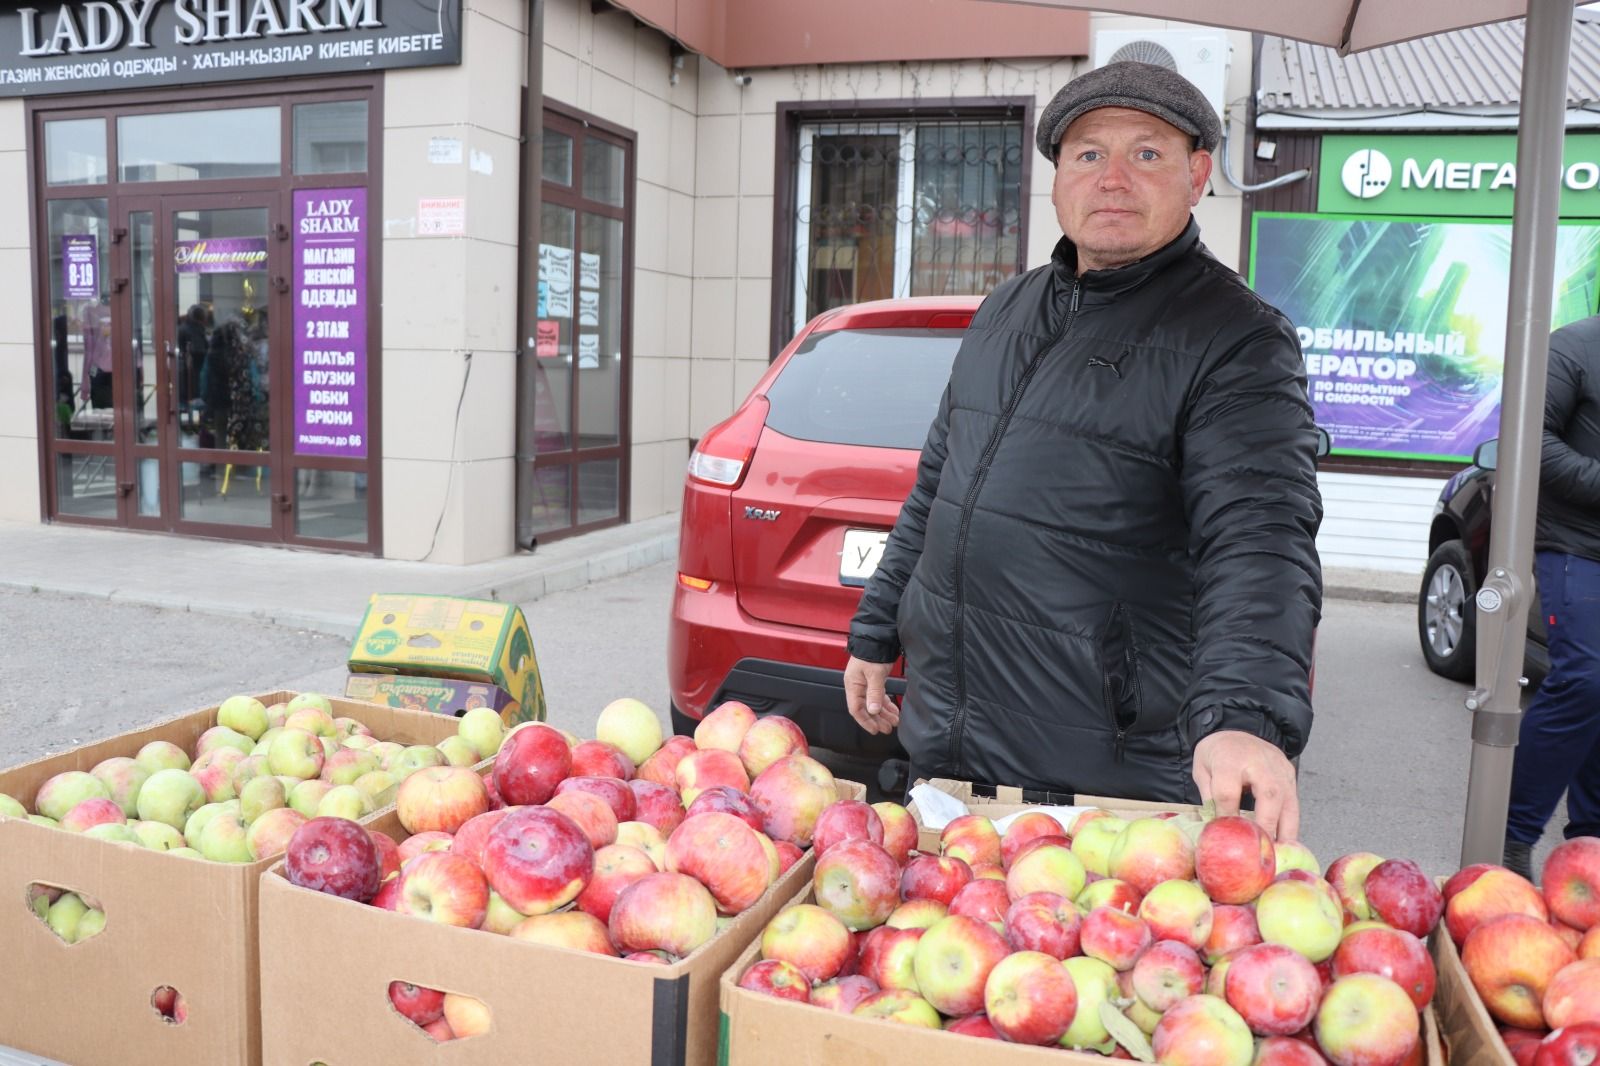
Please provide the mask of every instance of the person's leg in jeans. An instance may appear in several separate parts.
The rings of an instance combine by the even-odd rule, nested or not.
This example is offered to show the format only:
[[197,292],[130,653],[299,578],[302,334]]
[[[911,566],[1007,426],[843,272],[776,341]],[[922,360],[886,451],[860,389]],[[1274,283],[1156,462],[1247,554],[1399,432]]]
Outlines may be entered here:
[[[1591,778],[1600,761],[1594,754],[1600,741],[1600,562],[1552,552],[1538,552],[1536,562],[1541,604],[1547,621],[1551,670],[1525,712],[1516,751],[1508,816],[1506,859],[1526,861],[1527,850],[1537,841],[1563,793],[1582,776]],[[1573,823],[1600,824],[1600,784],[1588,778],[1568,797]]]

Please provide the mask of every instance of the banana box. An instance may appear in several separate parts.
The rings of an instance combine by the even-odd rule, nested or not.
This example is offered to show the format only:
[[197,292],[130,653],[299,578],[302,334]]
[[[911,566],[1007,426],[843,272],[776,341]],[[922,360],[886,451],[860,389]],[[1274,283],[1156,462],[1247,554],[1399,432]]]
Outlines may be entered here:
[[500,712],[507,725],[546,719],[545,698],[528,626],[522,611],[514,604],[436,595],[379,593],[373,595],[349,654],[348,667],[352,674],[406,675],[482,683],[498,687],[511,697]]

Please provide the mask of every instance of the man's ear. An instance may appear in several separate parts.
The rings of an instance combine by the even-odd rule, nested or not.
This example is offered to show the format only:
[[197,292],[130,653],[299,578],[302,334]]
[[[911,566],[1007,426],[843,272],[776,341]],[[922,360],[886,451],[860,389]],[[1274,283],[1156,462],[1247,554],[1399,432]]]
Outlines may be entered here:
[[1191,207],[1197,205],[1202,196],[1214,168],[1214,159],[1210,153],[1202,150],[1197,150],[1190,153],[1189,162],[1191,185]]

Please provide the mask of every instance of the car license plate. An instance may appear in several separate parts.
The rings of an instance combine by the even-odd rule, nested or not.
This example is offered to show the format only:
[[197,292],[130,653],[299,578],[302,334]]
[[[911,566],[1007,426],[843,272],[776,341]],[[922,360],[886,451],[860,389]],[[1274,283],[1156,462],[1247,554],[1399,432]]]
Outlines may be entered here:
[[844,535],[840,566],[840,584],[851,586],[864,586],[879,565],[888,535],[885,531],[858,529],[847,529]]

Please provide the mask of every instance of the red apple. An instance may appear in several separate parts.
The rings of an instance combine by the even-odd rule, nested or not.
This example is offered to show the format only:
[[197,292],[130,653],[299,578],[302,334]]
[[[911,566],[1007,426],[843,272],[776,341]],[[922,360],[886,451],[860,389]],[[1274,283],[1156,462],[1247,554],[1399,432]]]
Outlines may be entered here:
[[984,1009],[992,1027],[1012,1043],[1040,1046],[1056,1045],[1071,1024],[1077,1009],[1077,991],[1071,976],[1056,958],[1040,952],[1021,951],[1004,957],[990,971],[985,983]]
[[1152,935],[1148,924],[1136,915],[1106,907],[1097,907],[1084,918],[1080,932],[1080,946],[1084,955],[1101,960],[1117,971],[1129,971],[1152,942]]
[[885,925],[871,930],[862,939],[859,960],[859,973],[868,978],[880,988],[918,991],[914,967],[916,948],[926,930],[919,927],[898,928]]
[[702,790],[717,785],[728,785],[740,791],[749,791],[752,783],[737,755],[718,749],[704,749],[687,754],[677,765],[676,784],[685,805],[690,805]]
[[1253,910],[1245,906],[1224,904],[1213,907],[1213,920],[1211,933],[1202,948],[1202,954],[1208,965],[1214,965],[1219,958],[1233,951],[1260,943],[1261,937]]
[[554,795],[558,784],[572,772],[571,748],[560,731],[542,723],[531,723],[520,726],[507,735],[495,759],[493,775],[495,788],[504,803],[510,806],[543,804]]
[[636,821],[618,824],[616,844],[635,847],[644,852],[656,866],[657,870],[665,869],[666,839],[654,826],[644,822]]
[[895,802],[884,801],[870,805],[879,816],[883,829],[882,845],[901,866],[905,865],[910,854],[917,847],[918,833],[915,820],[904,806]]
[[1509,914],[1519,914],[1533,917],[1542,923],[1548,922],[1549,912],[1543,897],[1531,883],[1519,875],[1500,867],[1492,867],[1483,871],[1448,899],[1445,910],[1445,922],[1450,935],[1459,947],[1477,926],[1493,918]]
[[445,851],[433,851],[418,856],[403,867],[400,875],[398,912],[461,928],[477,928],[482,925],[488,904],[489,887],[480,869],[464,857]]
[[1128,823],[1113,842],[1107,857],[1107,874],[1111,877],[1126,881],[1144,896],[1156,885],[1165,880],[1188,880],[1194,877],[1194,848],[1183,831],[1170,821],[1157,818],[1141,818]]
[[1565,942],[1576,952],[1581,946],[1585,932],[1568,925],[1552,917],[1550,921],[1551,926],[1560,934]]
[[687,810],[686,817],[700,813],[715,812],[730,814],[741,819],[753,829],[762,831],[762,818],[747,794],[729,785],[716,785],[701,791]]
[[921,854],[911,859],[900,874],[900,893],[905,900],[934,899],[947,907],[961,889],[973,879],[971,868],[961,859]]
[[771,919],[763,930],[760,940],[761,958],[782,960],[800,969],[812,983],[829,980],[838,975],[854,951],[850,931],[831,914],[814,904],[800,904],[786,908]]
[[1238,1012],[1252,1032],[1261,1036],[1287,1036],[1305,1029],[1316,1015],[1322,992],[1322,982],[1312,964],[1296,951],[1281,945],[1264,943],[1243,949],[1231,957],[1224,987],[1226,1001]]
[[400,899],[399,892],[399,874],[381,882],[380,888],[370,901],[370,906],[390,911],[397,911]]
[[1485,872],[1492,869],[1505,869],[1497,864],[1477,863],[1465,867],[1448,878],[1442,888],[1442,894],[1447,905],[1452,898],[1463,889],[1467,887]]
[[1251,902],[1274,880],[1277,871],[1274,841],[1253,821],[1239,816],[1223,816],[1208,822],[1200,832],[1195,849],[1195,872],[1201,886],[1214,902],[1222,904],[1243,904]]
[[1440,891],[1415,862],[1408,860],[1388,860],[1375,867],[1367,876],[1364,887],[1367,899],[1374,916],[1394,927],[1425,939],[1437,924],[1444,910],[1444,900]]
[[810,983],[805,974],[788,962],[768,958],[749,967],[739,981],[740,988],[767,995],[802,1003],[810,1001]]
[[635,769],[634,764],[622,751],[611,744],[598,740],[584,740],[571,749],[571,776],[577,777],[586,776],[612,778],[627,781],[634,777]]
[[1542,890],[1551,914],[1572,927],[1585,931],[1600,923],[1600,838],[1584,836],[1568,839],[1551,851],[1542,871]]
[[618,955],[609,934],[606,923],[583,910],[568,910],[527,917],[512,929],[509,937],[522,941],[610,956]]
[[1385,860],[1372,852],[1357,852],[1342,856],[1329,864],[1324,878],[1333,888],[1349,921],[1373,918],[1373,914],[1364,887],[1368,874]]
[[991,1023],[985,1013],[979,1012],[951,1020],[944,1025],[944,1032],[986,1039],[999,1040],[1004,1039]]
[[1293,1037],[1275,1036],[1260,1040],[1251,1066],[1326,1066],[1326,1060],[1311,1043]]
[[575,791],[587,792],[605,801],[612,809],[618,822],[635,820],[637,804],[634,793],[627,782],[615,778],[570,776],[557,785],[556,796]]
[[868,840],[852,839],[836,845],[816,861],[813,884],[817,902],[852,930],[864,930],[883,924],[899,903],[900,872],[892,857],[880,846]]
[[423,1030],[437,1043],[453,1041],[456,1037],[445,1018],[441,1017],[426,1025],[422,1026]]
[[1012,898],[1018,898],[1033,892],[1044,891],[1051,892],[1074,899],[1083,889],[1086,883],[1086,873],[1081,862],[1068,846],[1049,842],[1052,838],[1040,837],[1020,850],[1004,873],[1005,884]]
[[1197,952],[1186,944],[1173,940],[1160,940],[1144,952],[1129,973],[1130,986],[1140,1002],[1148,1009],[1158,1014],[1163,1013],[1183,999],[1201,992],[1205,982],[1205,969]]
[[675,788],[668,785],[637,778],[628,782],[636,801],[635,820],[651,824],[664,835],[670,834],[682,821],[686,815],[682,800]]
[[786,840],[802,848],[811,845],[816,822],[823,809],[837,800],[837,790],[833,775],[821,764],[807,755],[795,754],[781,759],[771,765],[749,786],[750,795],[762,817],[764,833],[775,841]]
[[[403,861],[400,857],[397,843],[386,833],[376,830],[369,829],[369,834],[378,852],[380,860],[380,880],[387,880],[391,874],[397,874]],[[299,816],[300,820],[295,827],[304,822],[303,816]],[[255,823],[251,824],[254,832]],[[291,811],[292,815],[299,813]],[[283,842],[287,844],[287,837]]]
[[[491,831],[484,852],[484,871],[492,888],[516,911],[529,916],[557,910],[575,899],[592,875],[594,850],[583,830],[565,815],[545,807],[531,806],[510,811]],[[513,732],[507,743],[519,735]]]
[[663,951],[679,957],[687,956],[715,935],[717,924],[716,902],[704,886],[688,875],[668,872],[647,875],[623,890],[614,901],[609,923],[611,939],[622,952]]
[[676,789],[676,769],[679,762],[687,755],[696,750],[695,742],[688,736],[674,736],[667,739],[659,749],[638,766],[634,779],[660,784]]
[[461,855],[482,868],[485,848],[490,832],[508,813],[506,809],[488,811],[469,820],[461,826],[453,836],[450,846],[451,852]]
[[394,980],[389,986],[389,997],[393,1006],[400,1014],[420,1027],[427,1025],[443,1017],[444,992]]
[[1402,1066],[1416,1053],[1420,1040],[1420,1017],[1409,996],[1393,982],[1377,974],[1357,973],[1338,978],[1328,988],[1316,1013],[1314,1031],[1318,1046],[1333,1066]]
[[1001,867],[1008,869],[1021,848],[1035,838],[1044,837],[1067,837],[1066,831],[1054,817],[1039,811],[1028,811],[1019,815],[1009,823],[1001,839]]
[[1392,980],[1405,991],[1420,1011],[1431,1001],[1436,985],[1436,974],[1433,962],[1424,944],[1415,936],[1405,931],[1382,926],[1347,930],[1332,959],[1334,977],[1363,972],[1379,974]]
[[577,908],[593,916],[603,923],[607,923],[616,898],[627,886],[658,870],[650,857],[638,848],[626,845],[615,844],[598,848],[595,853],[593,874],[575,900]]
[[1156,940],[1177,940],[1198,951],[1209,939],[1214,922],[1213,905],[1200,884],[1194,881],[1169,880],[1155,885],[1141,902],[1137,913],[1150,927],[1152,935]]
[[940,1017],[938,1011],[927,1001],[911,991],[899,989],[878,991],[861,1002],[852,1012],[854,1016],[879,1019],[911,1026],[933,1029],[940,1029]]
[[1022,896],[1011,903],[1004,917],[1005,934],[1011,947],[1018,951],[1039,951],[1061,960],[1079,953],[1081,918],[1075,905],[1069,900],[1053,893],[1041,892]]
[[721,749],[736,753],[745,735],[757,720],[757,716],[749,706],[739,701],[725,701],[704,716],[693,731],[693,746],[704,749]]
[[425,831],[408,837],[396,847],[398,863],[403,865],[424,852],[451,849],[454,839],[452,834],[440,831]]
[[708,812],[688,817],[668,838],[666,848],[666,870],[695,876],[710,891],[721,913],[729,915],[739,914],[757,901],[772,883],[773,871],[758,832],[734,815],[718,812]]
[[1537,1044],[1531,1066],[1588,1066],[1600,1059],[1600,1023],[1579,1023],[1554,1031]]
[[951,1016],[973,1013],[984,1006],[985,985],[992,970],[1011,951],[1003,938],[985,923],[961,915],[950,915],[924,932],[918,942],[914,960],[915,978],[922,997],[941,1013]]
[[544,805],[548,809],[558,811],[573,821],[584,833],[593,848],[598,849],[616,842],[619,823],[612,807],[601,797],[585,790],[572,790],[556,794]]
[[1182,1000],[1162,1016],[1152,1036],[1152,1047],[1157,1061],[1165,1066],[1249,1066],[1254,1049],[1249,1029],[1233,1008],[1217,997],[1201,994]]
[[956,818],[946,825],[940,835],[940,854],[945,857],[961,859],[971,866],[981,863],[1001,865],[1002,859],[1001,838],[992,821],[981,815],[968,814]]
[[851,975],[837,978],[814,986],[811,991],[810,1001],[812,1005],[844,1014],[852,1013],[855,1007],[879,990],[870,979],[859,975]]
[[947,914],[961,914],[986,922],[1004,935],[1005,929],[1005,918],[1010,906],[1011,899],[1004,881],[976,878],[960,890],[952,900],[947,909]]
[[897,906],[886,921],[884,925],[897,928],[928,928],[948,914],[948,908],[941,902],[931,899],[917,899],[906,901]]
[[369,833],[356,822],[341,818],[322,817],[309,820],[295,831],[286,848],[285,875],[292,884],[348,899],[366,902],[377,892],[381,881],[382,863]]
[[124,825],[127,820],[122,808],[116,801],[102,797],[91,797],[78,803],[60,819],[59,828],[67,831],[80,833],[97,825],[108,824]]
[[780,860],[780,875],[794,866],[803,856],[801,849],[789,841],[782,840],[772,842]]
[[1105,906],[1135,914],[1142,902],[1143,895],[1126,882],[1112,878],[1100,878],[1089,882],[1074,900],[1080,911],[1085,914],[1099,906]]
[[752,724],[741,739],[737,753],[750,779],[754,779],[779,760],[791,755],[809,755],[809,746],[801,729],[790,719],[777,715],[769,715]]
[[[1544,919],[1513,913],[1493,917],[1473,928],[1461,950],[1462,965],[1491,1015],[1504,1023],[1525,1028],[1545,1027],[1541,1004],[1548,986],[1559,970],[1577,960],[1574,953]],[[1452,904],[1466,898],[1471,888],[1458,895]],[[1478,885],[1494,875],[1492,870],[1479,879]]]
[[1542,1011],[1546,1025],[1555,1029],[1589,1023],[1600,1023],[1600,960],[1576,960],[1561,969],[1550,980],[1541,1002]]
[[848,839],[866,839],[881,846],[883,842],[884,828],[880,815],[869,805],[859,800],[844,800],[833,803],[822,810],[813,829],[813,851],[820,856],[834,845]]

